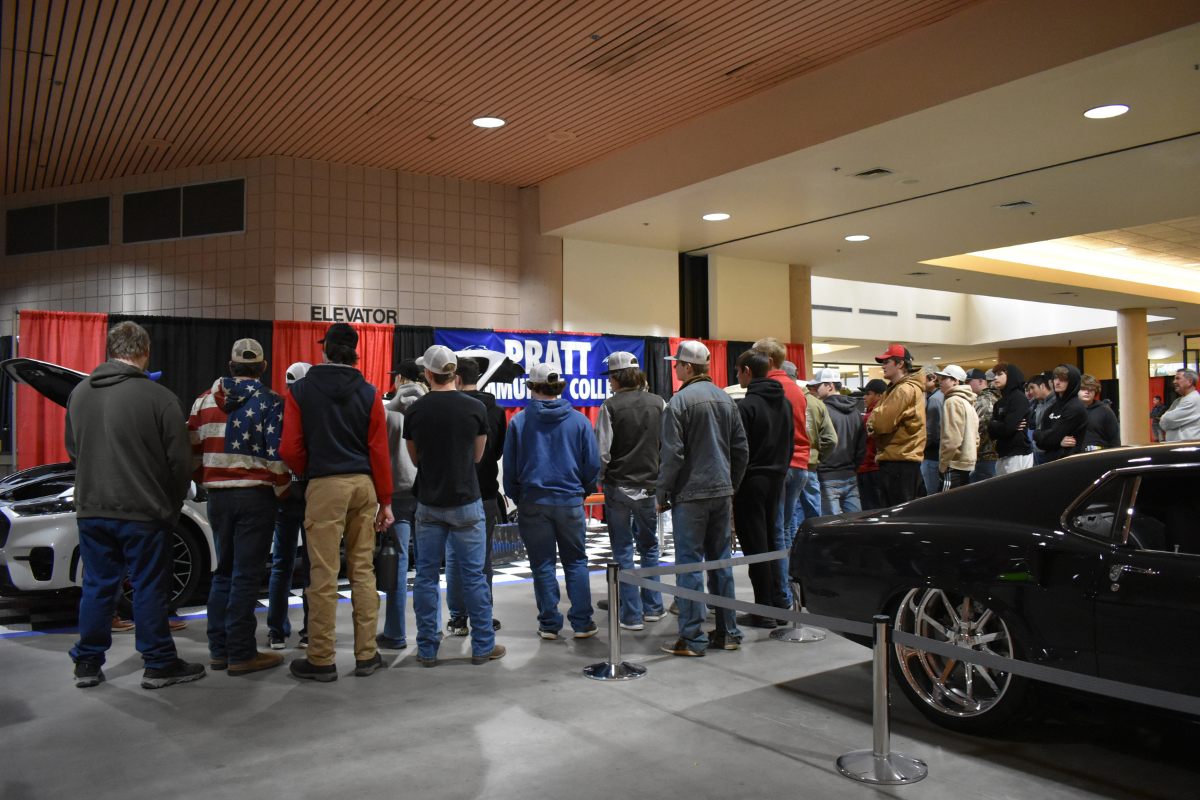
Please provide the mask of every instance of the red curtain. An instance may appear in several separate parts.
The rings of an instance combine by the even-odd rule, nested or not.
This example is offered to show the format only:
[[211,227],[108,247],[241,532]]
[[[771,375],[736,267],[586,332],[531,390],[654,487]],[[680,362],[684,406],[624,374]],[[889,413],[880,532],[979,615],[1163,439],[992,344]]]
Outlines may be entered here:
[[[88,374],[98,365],[106,360],[107,315],[66,312],[21,310],[20,314],[19,337],[19,356],[52,363]],[[16,412],[17,454],[20,469],[68,460],[64,443],[65,409],[46,399],[28,386],[18,385]]]
[[[272,386],[281,391],[286,385],[286,370],[291,364],[302,361],[315,365],[322,363],[322,347],[318,342],[324,335],[331,323],[302,321],[276,321],[273,326],[272,357]],[[360,358],[358,366],[368,381],[385,392],[390,390],[392,381],[388,373],[392,367],[394,326],[367,324],[352,324],[359,335],[358,351]]]
[[[715,385],[723,389],[728,385],[727,342],[722,340],[699,340],[710,350],[710,375]],[[678,351],[679,343],[686,339],[673,337],[668,340],[671,355],[675,355]],[[673,391],[679,391],[681,383],[675,375],[672,368],[672,381]]]
[[803,344],[797,344],[789,343],[785,345],[787,352],[787,359],[797,366],[799,376],[803,379],[809,377],[808,372]]

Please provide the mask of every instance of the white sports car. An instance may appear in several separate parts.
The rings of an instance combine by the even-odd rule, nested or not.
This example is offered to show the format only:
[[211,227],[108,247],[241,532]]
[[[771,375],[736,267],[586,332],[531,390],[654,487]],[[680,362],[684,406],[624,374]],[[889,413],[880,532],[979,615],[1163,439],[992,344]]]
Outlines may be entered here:
[[[75,469],[69,462],[31,467],[0,480],[0,595],[32,595],[59,592],[81,586],[83,578],[73,497]],[[170,605],[172,609],[204,601],[201,591],[216,560],[212,532],[206,517],[206,504],[196,500],[194,483],[174,531],[174,579]],[[64,408],[71,390],[87,375],[33,359],[15,358],[0,363],[0,367],[12,380],[29,386]],[[132,612],[132,590],[126,583],[117,608],[127,618]]]

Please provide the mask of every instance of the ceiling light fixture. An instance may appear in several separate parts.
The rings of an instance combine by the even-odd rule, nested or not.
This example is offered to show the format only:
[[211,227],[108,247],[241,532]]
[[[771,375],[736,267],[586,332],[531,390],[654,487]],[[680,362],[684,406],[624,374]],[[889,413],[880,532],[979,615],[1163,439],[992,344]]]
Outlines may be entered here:
[[703,215],[702,219],[709,221],[722,221],[730,218],[730,215],[726,213],[711,213]]
[[495,117],[480,117],[473,120],[472,123],[476,126],[482,128],[498,128],[506,124],[505,120]]
[[856,242],[866,241],[870,239],[870,236],[866,235],[851,235],[845,237],[845,241]]
[[1107,252],[1116,252],[1128,250],[1128,247],[1121,246],[1119,247],[1107,248]]
[[1106,119],[1122,115],[1129,111],[1129,106],[1122,104],[1111,104],[1092,108],[1084,112],[1084,116],[1091,119]]

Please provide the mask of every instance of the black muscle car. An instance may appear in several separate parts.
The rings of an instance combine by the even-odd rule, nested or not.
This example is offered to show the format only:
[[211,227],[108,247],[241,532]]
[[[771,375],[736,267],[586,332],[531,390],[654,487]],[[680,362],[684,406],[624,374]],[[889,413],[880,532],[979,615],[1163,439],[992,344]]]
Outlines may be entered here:
[[[895,629],[1074,672],[1191,695],[1200,695],[1200,443],[1178,443],[1086,453],[886,509],[808,519],[797,533],[788,567],[810,612],[868,622],[877,614],[890,615]],[[892,666],[906,695],[927,717],[947,728],[975,734],[1011,721],[1028,712],[1032,694],[1029,680],[897,645]]]

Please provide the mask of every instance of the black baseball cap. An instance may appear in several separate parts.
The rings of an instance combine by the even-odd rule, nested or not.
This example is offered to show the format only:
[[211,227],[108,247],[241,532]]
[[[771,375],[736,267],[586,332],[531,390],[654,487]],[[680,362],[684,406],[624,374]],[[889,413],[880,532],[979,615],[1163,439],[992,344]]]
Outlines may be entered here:
[[389,375],[394,376],[398,374],[407,380],[416,381],[423,378],[423,371],[416,363],[416,359],[412,358],[408,358],[401,361],[396,369],[389,372]]
[[884,380],[876,378],[869,381],[864,388],[864,392],[873,392],[878,394],[882,394],[886,392],[888,385]]
[[974,379],[986,380],[987,376],[985,372],[978,368],[973,368],[966,372],[966,379],[969,380],[976,380]]
[[356,349],[359,340],[359,336],[356,330],[350,324],[338,322],[330,326],[326,333],[324,338],[318,341],[318,343],[328,343],[345,346]]

